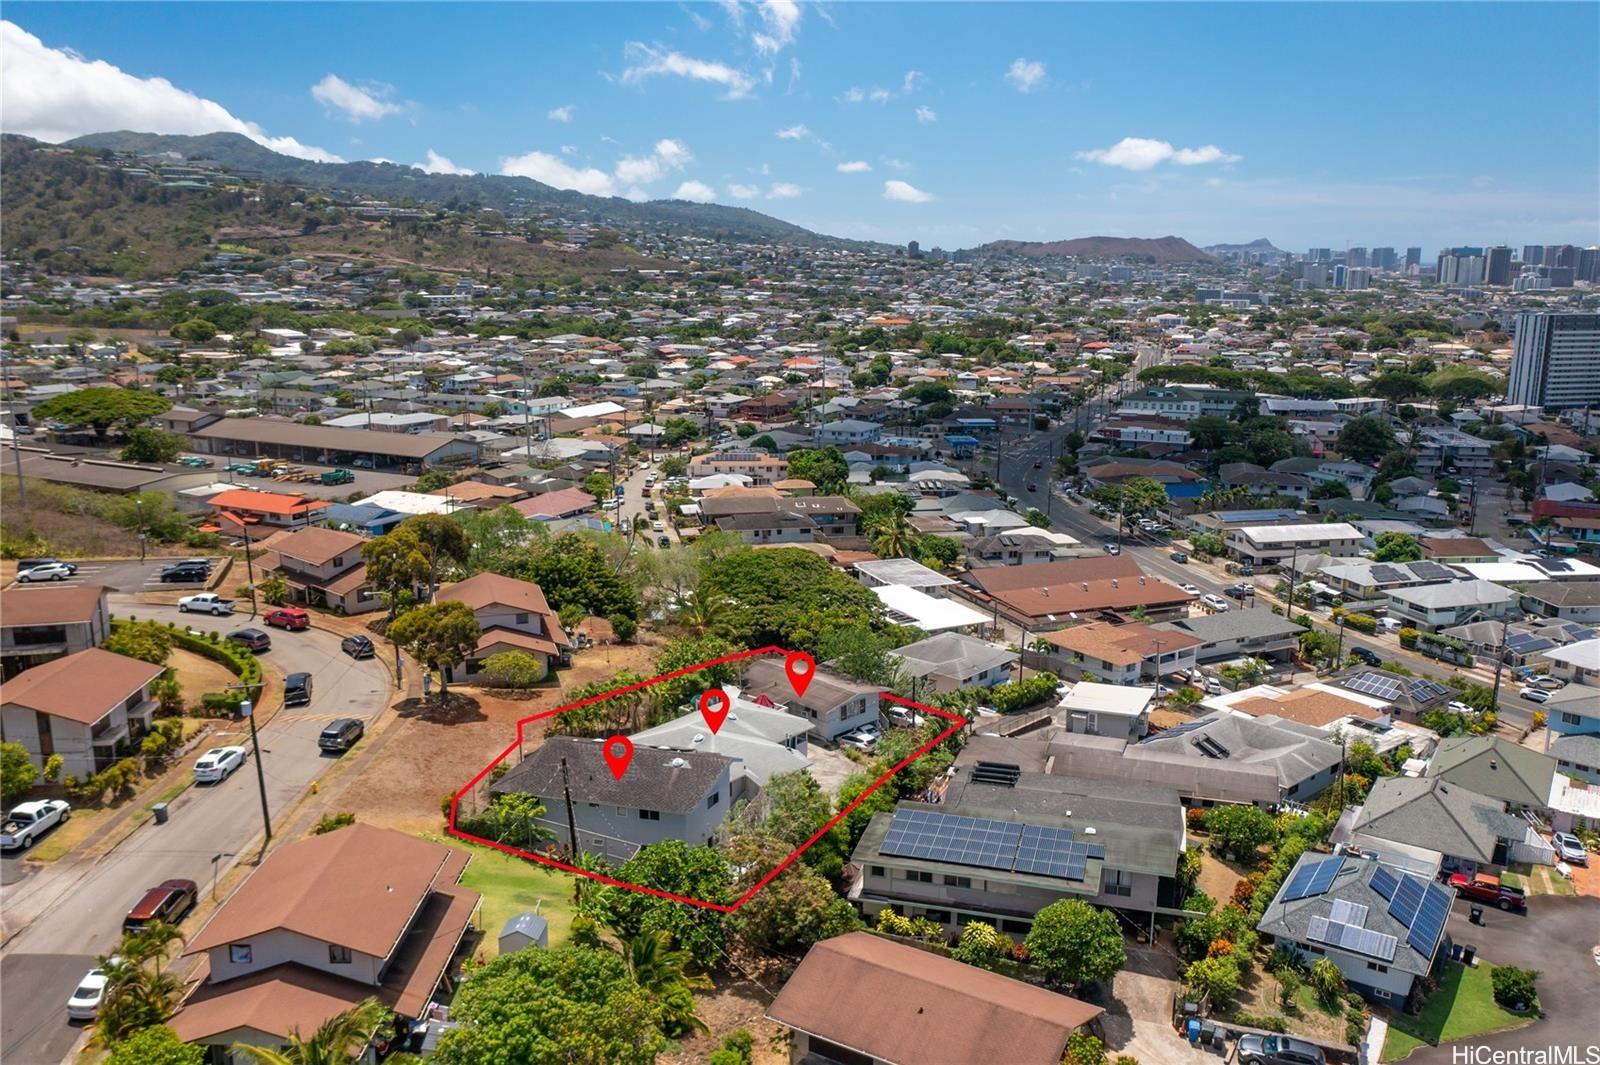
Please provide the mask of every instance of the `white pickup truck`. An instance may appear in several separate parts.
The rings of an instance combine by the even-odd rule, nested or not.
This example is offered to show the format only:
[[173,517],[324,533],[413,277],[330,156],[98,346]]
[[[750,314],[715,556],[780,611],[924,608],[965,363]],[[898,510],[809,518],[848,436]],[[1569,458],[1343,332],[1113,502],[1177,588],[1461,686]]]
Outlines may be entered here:
[[25,849],[51,828],[69,819],[71,811],[69,804],[62,800],[44,800],[19,804],[8,813],[0,830],[0,850]]
[[224,598],[214,593],[207,592],[191,595],[180,598],[177,605],[180,613],[194,612],[209,613],[215,616],[229,615],[233,609],[233,600]]

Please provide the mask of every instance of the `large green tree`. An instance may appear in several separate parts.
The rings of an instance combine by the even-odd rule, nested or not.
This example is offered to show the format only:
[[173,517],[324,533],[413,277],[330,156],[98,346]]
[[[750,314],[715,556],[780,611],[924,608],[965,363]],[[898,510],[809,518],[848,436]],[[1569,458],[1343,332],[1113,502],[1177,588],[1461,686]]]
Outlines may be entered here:
[[[625,940],[647,932],[666,931],[677,946],[688,951],[701,968],[708,971],[722,964],[729,931],[723,914],[632,890],[610,886],[584,892],[582,908]],[[708,902],[731,903],[732,868],[724,856],[709,846],[692,846],[678,839],[645,846],[614,874],[622,881]]]
[[1122,935],[1114,915],[1077,899],[1062,899],[1038,911],[1025,941],[1033,964],[1052,981],[1069,986],[1110,979],[1126,962]]
[[1395,448],[1395,437],[1393,431],[1384,420],[1371,416],[1362,416],[1354,419],[1345,425],[1337,438],[1335,447],[1340,454],[1353,461],[1368,463],[1375,461]]
[[550,605],[559,612],[575,606],[588,615],[609,618],[621,617],[637,622],[639,612],[637,596],[633,588],[610,563],[597,543],[577,533],[565,533],[551,539],[545,547],[524,557],[510,574],[538,583]]
[[33,762],[26,747],[20,742],[8,741],[0,744],[0,802],[7,804],[27,793],[39,777],[39,769]]
[[375,998],[368,998],[360,1003],[329,1018],[309,1037],[303,1037],[297,1028],[291,1030],[287,1044],[277,1050],[244,1043],[235,1043],[232,1048],[233,1052],[254,1065],[343,1065],[351,1060],[368,1042],[376,1031],[390,1020],[391,1012]]
[[401,598],[410,594],[430,580],[431,568],[425,547],[414,535],[397,528],[389,533],[369,540],[361,545],[361,553],[366,564],[366,576],[388,602],[391,622],[397,614]]
[[394,621],[389,628],[389,636],[397,644],[407,650],[426,667],[440,672],[440,697],[447,694],[448,670],[463,661],[476,647],[481,635],[481,628],[472,611],[465,603],[445,601],[419,607],[408,612]]
[[183,450],[184,438],[176,434],[153,428],[141,426],[135,426],[127,431],[121,457],[124,461],[144,463],[169,463],[174,461]]
[[[760,954],[797,955],[816,942],[857,929],[860,924],[854,910],[818,871],[803,862],[791,864],[743,905],[732,919],[737,935],[746,947]],[[735,836],[724,851],[738,872],[736,889],[742,892],[760,881],[793,851],[792,845],[757,832]]]
[[1371,556],[1373,562],[1398,563],[1417,561],[1422,558],[1422,550],[1417,538],[1413,535],[1401,532],[1390,531],[1379,533],[1375,539],[1375,547]]
[[111,429],[126,430],[168,410],[172,405],[170,401],[154,393],[115,387],[91,387],[57,395],[44,400],[33,409],[32,416],[39,421],[60,422],[73,427],[91,427],[98,436],[105,436]]
[[452,1019],[461,1024],[444,1036],[432,1060],[442,1065],[652,1065],[667,1044],[660,1030],[660,1006],[630,977],[624,958],[613,952],[579,946],[503,954],[472,973],[461,987],[452,1005]]
[[441,514],[425,514],[406,519],[390,535],[399,534],[410,539],[427,562],[430,590],[436,589],[443,575],[453,567],[465,567],[470,557],[472,546],[461,524],[453,517]]
[[815,651],[822,635],[832,629],[860,623],[876,629],[882,625],[882,605],[872,593],[814,553],[796,547],[737,551],[708,562],[702,567],[701,590],[722,596],[730,607],[716,631],[735,643],[752,647],[774,644]]
[[140,1030],[112,1045],[105,1065],[203,1065],[206,1054],[206,1047],[182,1042],[171,1028],[164,1025],[154,1025]]
[[1165,489],[1160,482],[1148,477],[1132,477],[1118,485],[1106,485],[1095,488],[1090,495],[1095,501],[1113,512],[1121,512],[1126,518],[1131,519],[1150,514],[1165,505],[1168,499]]
[[841,491],[847,481],[849,472],[848,464],[837,447],[831,445],[820,449],[801,448],[790,452],[787,457],[789,463],[788,474],[790,478],[802,479],[812,482],[820,493],[831,493]]
[[1229,804],[1215,807],[1207,812],[1205,823],[1220,848],[1235,859],[1248,861],[1254,858],[1260,847],[1275,843],[1279,837],[1279,831],[1273,818],[1258,806]]

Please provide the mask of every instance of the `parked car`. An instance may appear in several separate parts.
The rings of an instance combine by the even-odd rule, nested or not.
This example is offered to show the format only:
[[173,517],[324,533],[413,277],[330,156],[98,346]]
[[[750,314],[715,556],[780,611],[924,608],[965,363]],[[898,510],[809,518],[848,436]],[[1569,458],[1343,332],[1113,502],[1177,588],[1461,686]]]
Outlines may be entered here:
[[209,749],[202,754],[195,764],[193,771],[195,783],[219,783],[225,780],[244,763],[248,753],[245,748],[238,746],[227,746]]
[[1242,600],[1254,596],[1255,592],[1254,586],[1246,583],[1237,583],[1224,588],[1224,594],[1231,598]]
[[888,711],[887,715],[892,725],[904,728],[914,728],[921,727],[925,720],[924,716],[906,707],[898,706],[893,706]]
[[233,600],[224,598],[214,593],[201,593],[180,598],[177,605],[180,613],[193,612],[209,613],[215,616],[223,616],[231,613],[233,609]]
[[158,573],[158,580],[163,583],[186,582],[204,582],[210,575],[210,566],[202,564],[198,565],[185,561],[163,567]]
[[313,682],[311,672],[297,672],[286,675],[283,694],[283,706],[292,707],[309,705],[312,700]]
[[169,924],[176,924],[195,907],[198,896],[198,888],[194,881],[185,879],[171,879],[148,890],[125,916],[123,927],[124,932],[139,932],[149,924],[158,921]]
[[1201,597],[1200,602],[1207,607],[1218,613],[1229,611],[1229,605],[1227,601],[1221,597],[1215,594],[1206,594]]
[[867,732],[864,728],[854,730],[840,736],[838,742],[843,746],[848,746],[866,753],[871,753],[875,747],[878,740],[877,735]]
[[1325,1056],[1322,1050],[1314,1044],[1288,1036],[1244,1034],[1240,1036],[1236,1045],[1237,1056],[1241,1065],[1325,1065]]
[[1471,715],[1476,712],[1470,705],[1460,701],[1450,701],[1447,705],[1447,709],[1455,713]]
[[270,650],[271,644],[270,638],[266,632],[255,628],[242,628],[231,633],[225,638],[230,642],[240,645],[254,653],[263,653]]
[[300,631],[310,628],[310,616],[305,610],[293,607],[283,607],[269,612],[263,616],[264,623],[269,626],[281,628],[292,631]]
[[1487,873],[1478,873],[1470,877],[1463,872],[1450,875],[1449,884],[1459,895],[1475,901],[1490,904],[1506,911],[1526,910],[1526,897],[1523,889],[1503,884],[1498,876]]
[[364,635],[351,635],[342,639],[340,646],[342,652],[358,660],[373,657],[375,653],[375,648],[371,639]]
[[76,564],[52,557],[41,557],[37,558],[26,558],[18,560],[18,573],[31,569],[47,565],[61,565],[67,567],[69,574],[76,574],[78,568]]
[[320,733],[318,741],[319,748],[325,751],[340,752],[348,750],[364,736],[364,724],[360,720],[353,718],[341,718],[329,723]]
[[1370,649],[1363,646],[1355,646],[1350,651],[1351,655],[1366,664],[1375,667],[1381,666],[1383,660],[1380,655]]
[[1181,551],[1173,551],[1170,555],[1171,560],[1176,563],[1187,564],[1189,560],[1188,554]]
[[1551,696],[1551,692],[1541,687],[1537,687],[1527,686],[1520,689],[1519,695],[1522,699],[1538,703],[1545,703]]
[[65,800],[41,800],[18,804],[6,816],[0,827],[0,850],[26,849],[54,827],[70,819],[71,813],[70,805]]
[[1403,626],[1401,622],[1393,618],[1381,618],[1377,620],[1377,631],[1384,634],[1393,634],[1398,632]]
[[1224,690],[1223,686],[1219,678],[1212,676],[1206,676],[1202,682],[1202,688],[1205,695],[1210,696],[1223,694]]
[[664,532],[665,527],[663,522],[659,520],[654,520],[651,524],[652,531],[659,534]]
[[1119,555],[1121,550],[1119,545],[1113,542],[1104,544],[1103,549],[1106,554],[1113,555]]
[[1029,482],[1026,487],[1026,490],[1031,493],[1037,491],[1038,487],[1037,483]]
[[1548,675],[1541,674],[1532,676],[1527,682],[1528,686],[1542,689],[1553,692],[1560,690],[1566,686],[1566,682]]
[[663,548],[670,548],[672,544],[672,539],[665,534],[658,536],[657,541],[658,547]]
[[1583,843],[1573,834],[1562,832],[1555,832],[1552,837],[1552,843],[1560,860],[1570,865],[1587,865],[1587,850]]
[[19,571],[17,578],[18,583],[30,583],[42,581],[62,581],[74,575],[74,568],[62,563],[57,562],[40,565],[24,570]]
[[1202,590],[1196,585],[1189,583],[1179,585],[1180,589],[1186,593],[1191,595],[1198,596],[1202,595]]
[[[104,969],[97,967],[90,970],[80,981],[68,1000],[66,1009],[69,1020],[92,1021],[96,1019],[104,998],[105,991],[109,978]],[[120,958],[112,957],[109,961],[118,962]]]

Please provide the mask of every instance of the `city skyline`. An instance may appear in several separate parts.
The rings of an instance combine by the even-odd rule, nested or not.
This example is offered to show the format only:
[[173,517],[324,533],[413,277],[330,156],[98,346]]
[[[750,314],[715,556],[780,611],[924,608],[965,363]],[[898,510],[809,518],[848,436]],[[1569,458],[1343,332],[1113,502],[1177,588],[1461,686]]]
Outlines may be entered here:
[[[958,248],[1001,239],[1179,235],[1198,245],[1268,239],[1281,249],[1423,246],[1425,261],[1451,245],[1595,244],[1600,238],[1600,110],[1592,94],[1554,92],[1536,109],[1516,94],[1482,94],[1466,109],[1441,69],[1471,43],[1492,39],[1505,55],[1539,49],[1550,70],[1581,69],[1600,43],[1600,12],[1583,5],[1471,5],[1442,24],[1420,6],[1051,6],[738,4],[406,7],[398,18],[353,4],[214,8],[205,20],[176,5],[84,6],[10,5],[4,26],[6,130],[54,141],[121,128],[170,133],[239,132],[286,154],[325,160],[381,159],[440,172],[512,173],[597,195],[704,200],[752,208],[830,235]],[[1485,131],[1541,146],[1534,157],[1494,151]],[[256,46],[213,50],[218,34]]]

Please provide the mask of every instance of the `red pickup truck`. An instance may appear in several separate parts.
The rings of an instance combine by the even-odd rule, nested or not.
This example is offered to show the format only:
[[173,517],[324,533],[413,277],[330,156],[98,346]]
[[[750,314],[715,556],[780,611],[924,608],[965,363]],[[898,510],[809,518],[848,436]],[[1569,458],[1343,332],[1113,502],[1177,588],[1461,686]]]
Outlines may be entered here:
[[1455,873],[1450,877],[1449,884],[1460,895],[1474,901],[1494,905],[1503,910],[1526,910],[1526,897],[1523,889],[1503,884],[1498,877],[1487,873],[1479,873],[1469,878],[1465,873]]

